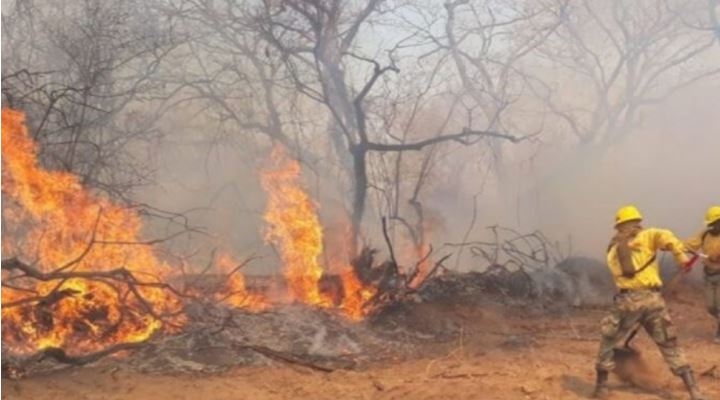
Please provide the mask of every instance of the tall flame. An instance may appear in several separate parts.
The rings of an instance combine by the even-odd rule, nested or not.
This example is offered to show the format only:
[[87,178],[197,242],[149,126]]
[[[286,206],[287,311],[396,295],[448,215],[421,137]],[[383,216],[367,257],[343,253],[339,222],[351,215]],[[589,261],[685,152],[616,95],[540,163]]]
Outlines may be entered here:
[[[284,266],[283,271],[293,298],[304,303],[324,307],[331,307],[335,305],[332,295],[321,291],[319,285],[324,272],[319,260],[323,252],[323,231],[318,215],[318,207],[302,186],[300,176],[301,168],[297,161],[289,157],[282,146],[277,145],[272,149],[269,159],[269,166],[262,172],[261,183],[268,196],[267,206],[264,218],[269,225],[266,235],[266,240],[279,248]],[[350,319],[360,320],[366,313],[363,306],[374,293],[374,289],[364,286],[350,266],[346,264],[338,268],[334,265],[329,268],[340,273],[343,296],[340,308]]]
[[323,251],[322,230],[317,213],[317,206],[300,184],[300,166],[298,162],[288,157],[283,147],[278,145],[273,148],[269,158],[270,165],[262,172],[261,183],[268,196],[264,219],[269,224],[265,237],[268,242],[279,247],[284,267],[284,274],[293,298],[307,304],[328,307],[332,305],[332,299],[322,294],[319,289],[318,284],[323,274],[323,269],[319,263],[319,258]]
[[[169,274],[169,266],[156,259],[152,247],[140,243],[141,219],[134,210],[122,207],[105,198],[84,189],[78,177],[70,173],[46,170],[38,164],[36,144],[28,134],[22,112],[2,109],[2,191],[4,199],[3,216],[7,229],[3,229],[3,252],[29,262],[45,274],[64,266],[66,272],[103,271],[124,267],[144,282],[160,282]],[[66,346],[81,350],[92,350],[115,342],[134,342],[146,339],[164,324],[154,316],[178,314],[180,301],[161,287],[138,286],[135,293],[129,287],[109,281],[76,278],[47,280],[31,286],[27,279],[16,279],[3,270],[2,312],[3,340],[19,351],[31,351],[50,346]],[[54,292],[67,294],[55,301],[44,300],[28,301],[34,297],[40,299]],[[170,317],[175,324],[182,324],[182,316]]]

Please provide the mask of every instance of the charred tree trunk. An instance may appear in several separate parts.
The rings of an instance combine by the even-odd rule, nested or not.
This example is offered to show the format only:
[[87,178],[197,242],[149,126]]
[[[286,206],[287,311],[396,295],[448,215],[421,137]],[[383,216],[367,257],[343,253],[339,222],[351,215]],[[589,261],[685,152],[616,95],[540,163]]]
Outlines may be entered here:
[[[361,224],[365,209],[365,205],[367,194],[367,188],[368,182],[366,161],[367,157],[367,148],[362,145],[352,146],[351,150],[353,157],[354,183],[352,222],[352,232],[354,240],[353,245],[356,246],[357,239],[359,236]],[[356,254],[354,247],[353,254]]]

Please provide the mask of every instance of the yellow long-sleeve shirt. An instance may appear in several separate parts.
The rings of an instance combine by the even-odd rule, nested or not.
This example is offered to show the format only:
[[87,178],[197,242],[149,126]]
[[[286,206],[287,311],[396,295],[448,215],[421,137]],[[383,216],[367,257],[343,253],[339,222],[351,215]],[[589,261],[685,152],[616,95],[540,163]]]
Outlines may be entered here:
[[658,260],[651,261],[658,251],[671,251],[676,261],[680,266],[690,261],[685,252],[685,245],[671,231],[657,228],[647,228],[639,232],[628,244],[632,252],[631,258],[636,271],[647,266],[632,277],[623,277],[622,268],[617,256],[617,245],[612,246],[607,253],[607,263],[616,285],[620,289],[638,289],[658,287],[662,286]]
[[685,246],[692,251],[698,252],[698,251],[707,256],[703,261],[706,272],[713,274],[720,273],[720,235],[714,236],[707,234],[703,240],[704,231],[692,237],[685,242]]

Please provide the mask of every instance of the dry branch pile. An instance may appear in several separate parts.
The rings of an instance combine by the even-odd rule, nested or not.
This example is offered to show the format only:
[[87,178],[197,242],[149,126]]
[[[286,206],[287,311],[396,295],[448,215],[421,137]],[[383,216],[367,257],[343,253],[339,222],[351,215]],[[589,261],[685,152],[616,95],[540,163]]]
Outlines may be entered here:
[[[50,348],[29,356],[4,358],[3,366],[8,376],[18,376],[58,368],[63,364],[80,365],[92,362],[122,365],[141,371],[186,371],[215,372],[239,365],[278,362],[324,371],[352,368],[367,362],[404,354],[409,355],[422,341],[450,341],[459,334],[460,328],[450,317],[431,312],[422,303],[460,304],[492,301],[508,304],[527,302],[543,305],[536,299],[550,297],[556,304],[559,297],[567,300],[563,304],[572,303],[572,292],[550,291],[544,279],[554,281],[578,281],[570,272],[587,266],[587,260],[581,260],[579,265],[572,266],[572,258],[555,265],[562,257],[557,245],[553,245],[539,232],[525,235],[493,226],[495,242],[471,242],[449,247],[468,246],[473,255],[487,264],[483,272],[455,273],[446,269],[442,264],[449,256],[441,257],[418,281],[420,261],[405,274],[392,257],[392,244],[387,240],[392,259],[377,263],[377,250],[366,248],[350,263],[362,283],[377,289],[375,295],[364,305],[370,313],[365,323],[353,323],[335,312],[296,304],[280,306],[254,313],[222,304],[215,293],[223,287],[222,282],[204,285],[211,281],[228,277],[202,274],[184,277],[185,282],[177,286],[194,293],[192,297],[166,283],[144,282],[123,268],[98,272],[53,271],[45,274],[15,259],[3,260],[3,270],[21,275],[25,279],[47,280],[79,277],[92,280],[108,280],[132,288],[149,284],[172,292],[185,301],[184,314],[188,322],[178,334],[152,337],[142,343],[117,344],[98,351],[80,355],[67,354],[64,349]],[[259,292],[272,285],[272,277],[247,277],[248,290]],[[343,291],[342,282],[332,274],[322,278],[322,290],[330,292]],[[41,308],[73,293],[56,291],[42,299],[27,300]],[[124,356],[132,349],[132,358]]]

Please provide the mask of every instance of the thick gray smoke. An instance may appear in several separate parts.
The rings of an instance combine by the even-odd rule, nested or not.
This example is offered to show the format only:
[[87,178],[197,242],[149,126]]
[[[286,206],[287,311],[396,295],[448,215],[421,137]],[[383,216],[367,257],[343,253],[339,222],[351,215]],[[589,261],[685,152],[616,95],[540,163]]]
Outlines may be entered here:
[[[387,8],[386,2],[338,2],[337,16],[314,22],[312,13],[299,13],[276,2],[215,4],[210,2],[149,3],[143,7],[118,7],[102,2],[37,2],[3,1],[3,49],[9,69],[3,71],[3,100],[27,111],[47,159],[58,158],[56,164],[92,179],[128,175],[147,162],[155,168],[141,168],[145,186],[134,191],[133,198],[163,209],[186,213],[191,224],[207,232],[180,238],[175,248],[205,260],[213,248],[225,248],[240,256],[256,253],[266,257],[249,268],[272,272],[279,268],[275,250],[264,243],[262,214],[266,200],[258,179],[259,169],[273,142],[281,142],[304,162],[304,179],[334,240],[358,197],[365,200],[363,231],[366,243],[385,250],[379,217],[392,214],[392,232],[401,264],[412,265],[419,256],[410,241],[432,243],[436,251],[446,243],[488,240],[488,226],[499,225],[525,232],[540,230],[571,255],[602,259],[617,207],[634,203],[646,214],[645,225],[671,228],[682,238],[699,231],[704,209],[720,202],[720,186],[716,184],[720,93],[719,49],[705,0],[687,1],[589,2],[582,5],[498,0],[479,7],[471,2],[404,1]],[[438,145],[397,150],[397,146],[470,132],[483,134],[441,141]],[[450,266],[461,271],[483,268],[467,251]],[[112,126],[113,135],[138,137],[125,146],[103,133]],[[354,158],[364,141],[373,144],[362,164]],[[340,36],[316,37],[318,24],[337,24],[320,29]],[[75,148],[80,143],[86,164],[79,168]],[[162,237],[164,226],[150,228],[150,234]],[[122,40],[130,33],[139,52]],[[645,17],[648,12],[658,12],[658,24]],[[93,101],[74,99],[81,93],[92,94]],[[367,189],[366,197],[353,195],[358,188]],[[418,241],[418,230],[425,229],[427,238]],[[62,102],[47,100],[63,92]],[[133,63],[119,62],[127,53]]]

